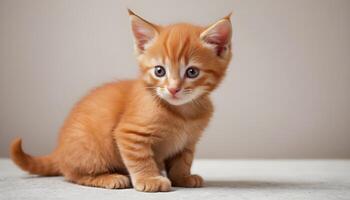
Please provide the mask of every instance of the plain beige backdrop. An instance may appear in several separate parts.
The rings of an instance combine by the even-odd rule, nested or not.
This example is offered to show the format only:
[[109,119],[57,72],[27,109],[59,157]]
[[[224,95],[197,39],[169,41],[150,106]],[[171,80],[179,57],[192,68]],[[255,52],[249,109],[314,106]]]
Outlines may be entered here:
[[138,71],[133,54],[131,33],[126,8],[132,8],[136,13],[153,22],[163,24],[184,21],[204,25],[211,23],[233,11],[234,47],[234,58],[226,78],[219,89],[212,95],[216,108],[215,116],[200,143],[197,152],[197,157],[208,158],[350,158],[350,0],[243,0],[211,1],[179,0],[166,1],[160,0],[151,1],[49,0],[0,0],[0,156],[8,156],[8,147],[11,140],[17,136],[23,137],[25,151],[34,155],[49,154],[55,145],[58,131],[73,104],[90,89],[104,82],[119,79],[136,77]]

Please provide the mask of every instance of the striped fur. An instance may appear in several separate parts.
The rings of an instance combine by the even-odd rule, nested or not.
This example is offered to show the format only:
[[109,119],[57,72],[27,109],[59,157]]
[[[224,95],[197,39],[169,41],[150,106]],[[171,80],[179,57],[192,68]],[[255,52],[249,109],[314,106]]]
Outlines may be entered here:
[[[222,18],[219,22],[207,27],[202,27],[183,23],[166,26],[159,26],[146,21],[129,10],[135,42],[135,48],[140,68],[140,75],[138,79],[121,81],[106,84],[93,90],[75,105],[65,122],[60,132],[57,148],[51,155],[40,157],[33,157],[23,152],[20,139],[15,140],[11,147],[11,156],[14,162],[23,169],[31,173],[45,176],[56,175],[62,175],[69,181],[83,185],[107,188],[125,188],[133,186],[136,190],[148,192],[169,191],[172,185],[187,187],[201,187],[204,179],[197,175],[191,175],[190,171],[196,144],[212,115],[213,107],[208,95],[221,82],[231,58],[231,38],[229,17]],[[186,68],[193,66],[200,70],[200,75],[193,79],[185,78]],[[167,70],[167,76],[160,78],[154,75],[154,69],[155,65],[163,65]],[[169,86],[181,88],[178,96],[173,98],[166,93]],[[161,170],[167,170],[167,177],[162,176]]]

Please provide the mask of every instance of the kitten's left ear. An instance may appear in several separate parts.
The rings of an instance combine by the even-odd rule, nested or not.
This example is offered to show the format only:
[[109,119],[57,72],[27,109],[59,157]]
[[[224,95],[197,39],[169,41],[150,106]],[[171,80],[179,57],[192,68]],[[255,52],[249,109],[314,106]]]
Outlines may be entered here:
[[231,15],[230,13],[229,15],[228,15],[217,22],[210,26],[206,29],[200,34],[200,38],[205,45],[213,49],[215,52],[217,56],[222,56],[224,52],[228,51],[231,47],[232,27],[230,19]]
[[144,52],[145,50],[157,36],[159,32],[160,27],[149,22],[137,15],[129,9],[128,10],[129,16],[130,16],[132,32],[133,32],[135,43],[135,47],[136,51],[140,54]]

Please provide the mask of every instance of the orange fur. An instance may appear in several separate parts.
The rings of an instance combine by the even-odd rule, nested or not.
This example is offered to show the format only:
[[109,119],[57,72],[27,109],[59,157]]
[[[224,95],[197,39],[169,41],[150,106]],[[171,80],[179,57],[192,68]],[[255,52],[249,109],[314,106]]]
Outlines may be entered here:
[[[63,175],[67,180],[84,185],[107,188],[125,188],[133,186],[136,190],[149,192],[170,191],[170,185],[188,187],[201,187],[204,179],[197,175],[191,175],[190,171],[196,144],[209,121],[213,111],[213,107],[208,95],[222,80],[231,57],[231,28],[229,17],[225,17],[213,25],[206,28],[183,23],[166,26],[153,25],[129,11],[135,40],[135,46],[141,74],[138,79],[115,82],[106,84],[92,91],[75,106],[66,120],[60,132],[58,146],[52,154],[44,157],[33,157],[26,154],[22,151],[20,138],[14,141],[11,148],[11,156],[14,162],[23,169],[31,173],[45,176],[54,175]],[[190,65],[199,69],[200,75],[196,78],[186,78],[183,72]],[[166,76],[159,78],[154,75],[154,68],[157,64],[167,68]],[[177,87],[180,91],[174,96],[169,95],[170,87]],[[167,171],[167,177],[160,175],[163,169]]]

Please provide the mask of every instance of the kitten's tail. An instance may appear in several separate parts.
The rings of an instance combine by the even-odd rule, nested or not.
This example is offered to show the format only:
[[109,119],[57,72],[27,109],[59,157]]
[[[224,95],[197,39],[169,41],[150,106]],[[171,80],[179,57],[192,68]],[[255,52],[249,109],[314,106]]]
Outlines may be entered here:
[[39,157],[33,157],[23,152],[21,143],[22,143],[21,139],[17,138],[12,142],[11,147],[11,159],[22,169],[29,172],[29,173],[44,176],[55,176],[60,175],[60,173],[59,168],[57,163],[54,159],[54,155],[51,155]]

